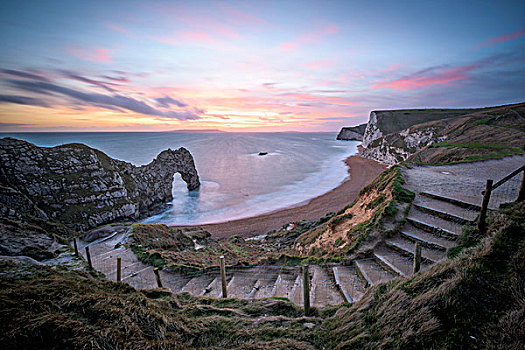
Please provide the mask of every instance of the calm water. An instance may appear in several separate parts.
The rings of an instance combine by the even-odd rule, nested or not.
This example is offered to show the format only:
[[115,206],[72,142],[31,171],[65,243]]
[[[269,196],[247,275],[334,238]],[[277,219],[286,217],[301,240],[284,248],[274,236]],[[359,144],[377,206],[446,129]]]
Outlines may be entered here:
[[[189,192],[178,173],[174,179],[174,199],[166,211],[145,220],[151,223],[182,224],[199,224],[224,221],[251,216],[298,204],[325,193],[339,185],[347,177],[347,168],[343,161],[347,156],[357,153],[357,141],[335,141],[336,133],[8,133],[0,135],[23,139],[41,146],[53,146],[66,143],[79,142],[101,150],[112,157],[139,165],[148,164],[160,151],[170,148],[186,147],[192,153],[201,181],[200,189]],[[268,152],[267,156],[259,156],[258,152]]]

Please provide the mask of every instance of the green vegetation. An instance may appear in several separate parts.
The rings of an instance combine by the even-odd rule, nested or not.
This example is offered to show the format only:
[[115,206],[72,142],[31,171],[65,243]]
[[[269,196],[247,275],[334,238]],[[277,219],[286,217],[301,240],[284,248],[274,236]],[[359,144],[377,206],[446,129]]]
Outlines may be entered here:
[[408,128],[414,125],[447,118],[452,118],[481,111],[484,109],[414,109],[410,110],[377,111],[376,112],[378,126],[384,135],[400,131]]
[[349,308],[341,308],[334,316],[323,324],[323,336],[327,339],[326,348],[347,349],[369,349],[388,348],[431,349],[481,348],[514,349],[524,348],[523,326],[525,311],[525,210],[525,202],[492,217],[489,236],[483,238],[478,235],[471,236],[470,247],[452,259],[440,262],[427,271],[405,279],[395,279],[388,283],[372,288],[361,301]]
[[[432,126],[437,140],[445,140],[415,151],[409,151],[413,153],[406,161],[421,164],[442,165],[502,158],[506,156],[525,154],[525,103],[485,109],[479,113],[465,115],[454,120],[446,120],[420,124],[410,129],[414,132],[425,130]],[[388,135],[388,141],[393,142],[401,136],[397,135]]]
[[241,300],[194,297],[186,293],[175,294],[163,289],[137,291],[128,285],[104,280],[98,275],[59,267],[55,269],[44,266],[15,264],[4,261],[0,263],[0,341],[11,349],[110,349],[225,349],[374,349],[383,348],[424,349],[487,348],[504,349],[522,349],[525,345],[523,330],[525,309],[525,203],[520,203],[490,216],[488,235],[481,236],[471,228],[466,231],[463,250],[450,259],[442,260],[426,271],[407,278],[400,278],[370,288],[358,303],[313,310],[313,317],[303,317],[301,309],[284,299]]

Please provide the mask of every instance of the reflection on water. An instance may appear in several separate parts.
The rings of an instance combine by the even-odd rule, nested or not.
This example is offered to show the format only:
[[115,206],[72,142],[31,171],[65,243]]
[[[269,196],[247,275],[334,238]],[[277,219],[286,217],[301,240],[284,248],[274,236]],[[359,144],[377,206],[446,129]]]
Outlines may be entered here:
[[[41,146],[53,146],[66,143],[78,142],[103,151],[114,158],[140,165],[150,163],[163,149],[185,147],[192,153],[202,184],[199,190],[189,192],[178,174],[174,178],[174,200],[163,213],[147,219],[146,221],[170,224],[198,224],[223,221],[250,216],[294,205],[322,194],[334,188],[347,177],[347,169],[343,161],[347,156],[357,153],[358,141],[335,141],[336,133],[165,133],[16,133],[0,135],[23,139]],[[260,157],[259,152],[268,152]]]

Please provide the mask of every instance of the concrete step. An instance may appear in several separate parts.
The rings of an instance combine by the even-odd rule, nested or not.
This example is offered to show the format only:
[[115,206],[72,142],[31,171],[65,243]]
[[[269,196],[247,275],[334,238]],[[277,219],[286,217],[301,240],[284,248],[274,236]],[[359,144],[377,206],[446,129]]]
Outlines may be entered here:
[[374,256],[379,264],[386,270],[391,272],[395,275],[405,277],[410,275],[412,271],[412,260],[396,252],[385,247],[384,247],[374,249]]
[[[174,292],[178,292],[193,278],[182,273],[178,272],[174,272],[166,270],[161,270],[160,273],[162,283],[165,288],[168,288]],[[154,275],[152,279],[155,279]],[[156,285],[156,279],[155,281],[155,287]],[[150,272],[153,273],[153,270]]]
[[[218,297],[216,298],[222,297],[222,280],[220,274],[216,274],[218,275],[208,284],[208,286],[203,289],[200,295],[203,296]],[[226,283],[228,284],[232,277],[231,275],[227,275],[226,278]]]
[[232,276],[230,281],[227,286],[227,293],[229,298],[247,299],[252,291],[258,279],[259,275],[250,271],[230,271]]
[[299,273],[296,278],[292,287],[292,289],[290,293],[290,300],[297,305],[304,305],[303,288],[303,277],[301,273]]
[[279,273],[273,288],[271,296],[276,297],[283,297],[287,298],[291,300],[292,298],[292,291],[294,287],[297,278],[299,274],[299,268],[291,269],[281,270]]
[[157,286],[156,278],[153,271],[155,269],[151,266],[147,266],[139,270],[134,272],[130,274],[124,275],[122,277],[122,282],[124,282],[139,290],[144,289],[149,289],[156,288]]
[[410,211],[407,220],[415,226],[425,231],[435,233],[441,236],[447,236],[452,239],[456,239],[461,233],[464,225],[454,223],[435,216],[421,211],[418,209],[413,207]]
[[[439,200],[443,202],[447,202],[452,204],[458,207],[460,207],[474,211],[480,213],[478,212],[482,209],[479,205],[470,203],[457,199],[450,197],[424,191],[419,193],[422,196],[433,199]],[[480,197],[481,199],[481,194]]]
[[[414,242],[408,239],[401,236],[399,236],[386,240],[385,243],[391,249],[395,250],[403,255],[408,257],[413,258],[415,246]],[[422,261],[427,263],[432,264],[440,260],[445,256],[445,251],[421,246]]]
[[311,280],[310,297],[310,304],[315,307],[320,307],[328,305],[338,305],[344,302],[344,299],[339,289],[336,285],[332,270],[332,269],[325,266],[311,265],[309,269],[312,276]]
[[256,299],[272,297],[274,288],[279,275],[278,273],[272,273],[271,275],[263,276],[264,277],[257,280],[252,290],[248,296],[248,299],[253,299],[258,298]]
[[370,286],[383,282],[386,282],[396,277],[394,273],[383,268],[373,257],[369,259],[363,259],[355,260],[356,269],[361,277],[365,280],[367,285]]
[[410,223],[406,223],[401,229],[400,235],[415,242],[418,241],[424,246],[445,251],[447,249],[456,245],[454,240],[447,239],[448,236],[440,236],[435,233],[425,231],[416,227]]
[[365,284],[362,278],[360,278],[356,269],[354,265],[349,266],[337,266],[333,267],[333,271],[336,282],[344,296],[347,302],[352,303],[360,300],[365,291]]
[[469,206],[466,207],[461,205],[457,205],[447,200],[442,200],[438,198],[430,197],[423,195],[417,195],[413,203],[421,206],[431,208],[437,211],[442,212],[449,213],[468,221],[473,222],[479,214],[479,210],[476,210],[475,207]]
[[453,214],[449,212],[439,210],[429,206],[424,205],[420,203],[413,203],[413,208],[416,208],[421,211],[439,218],[458,224],[462,225],[473,224],[475,220],[469,220],[463,217]]
[[203,290],[207,288],[214,279],[216,278],[217,274],[213,273],[205,273],[199,276],[191,278],[181,289],[180,292],[187,292],[191,294],[196,296],[201,295]]

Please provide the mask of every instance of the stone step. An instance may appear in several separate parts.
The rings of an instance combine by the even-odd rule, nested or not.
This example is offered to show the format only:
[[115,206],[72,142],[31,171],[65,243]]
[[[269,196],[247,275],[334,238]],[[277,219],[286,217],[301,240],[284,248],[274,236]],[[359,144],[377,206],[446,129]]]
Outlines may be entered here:
[[394,251],[390,250],[385,247],[374,249],[374,256],[379,264],[384,268],[392,273],[397,276],[405,277],[410,275],[412,270],[412,260]]
[[279,274],[273,273],[272,274],[263,278],[258,279],[248,297],[249,299],[260,298],[265,298],[272,297],[273,293],[274,287],[279,276]]
[[441,236],[435,232],[429,232],[421,229],[413,225],[409,221],[401,228],[400,235],[415,242],[419,241],[422,245],[433,248],[443,250],[443,251],[456,245],[455,240],[449,239],[449,236]]
[[274,285],[271,296],[276,297],[284,297],[292,300],[292,292],[297,278],[299,274],[299,268],[294,271],[281,271],[278,276]]
[[334,276],[337,284],[341,290],[347,302],[352,303],[360,300],[365,291],[365,284],[362,278],[358,274],[354,265],[349,266],[337,266],[333,267]]
[[[390,248],[397,251],[403,255],[413,258],[415,246],[414,242],[408,239],[400,236],[385,240],[385,244]],[[422,262],[426,262],[430,264],[437,262],[445,256],[445,251],[421,246]]]
[[293,285],[292,289],[290,293],[290,300],[297,305],[304,305],[303,288],[303,278],[302,273],[299,273],[296,278]]
[[[429,198],[439,200],[443,202],[447,202],[452,204],[456,206],[471,210],[480,213],[478,212],[482,209],[479,205],[470,203],[457,199],[437,194],[423,191],[419,193],[420,195]],[[481,199],[481,193],[480,195],[480,201]]]
[[386,282],[394,278],[395,276],[392,272],[387,270],[380,265],[373,257],[369,259],[365,259],[355,260],[356,269],[360,275],[366,282],[367,286],[372,286],[382,282]]
[[436,198],[430,197],[423,195],[417,195],[413,203],[425,207],[431,208],[437,211],[442,212],[449,213],[466,220],[472,222],[474,222],[479,213],[479,210],[477,210],[473,207],[468,207],[457,205],[448,201],[444,201]]
[[199,276],[194,277],[187,282],[182,288],[179,292],[187,292],[191,294],[196,296],[201,295],[202,291],[216,278],[216,274],[211,274],[205,273]]
[[421,211],[434,216],[442,219],[448,221],[462,225],[473,224],[475,220],[469,220],[451,213],[443,211],[424,205],[420,203],[413,203],[413,208],[416,208]]
[[453,232],[446,230],[443,229],[426,222],[419,219],[408,217],[407,222],[419,229],[426,231],[432,234],[437,235],[449,240],[453,240],[453,241],[457,239],[459,235]]
[[309,269],[312,276],[311,280],[310,299],[311,305],[315,307],[322,307],[328,305],[338,305],[344,302],[343,296],[336,285],[335,280],[332,273],[332,269],[325,267],[326,266],[311,265]]
[[[222,280],[220,274],[218,274],[209,284],[206,288],[203,289],[200,295],[204,296],[217,297],[222,297]],[[226,280],[226,284],[230,281],[232,276],[227,275]]]
[[452,233],[456,235],[461,235],[464,224],[451,221],[442,218],[426,212],[420,210],[416,207],[412,207],[409,213],[408,218],[409,218],[424,222],[431,226],[433,226]]
[[[164,287],[169,289],[174,292],[179,292],[183,287],[185,285],[193,278],[182,273],[178,272],[174,272],[167,270],[161,270],[160,273],[162,283]],[[152,279],[155,279],[154,275]],[[153,270],[150,272],[153,273]],[[156,279],[155,284],[156,286]]]
[[458,225],[426,213],[420,211],[416,208],[412,208],[408,214],[407,221],[414,226],[420,229],[449,239],[454,240],[461,234],[463,227],[462,225]]
[[254,287],[258,279],[259,275],[250,271],[237,271],[233,272],[229,272],[233,275],[231,279],[227,286],[227,293],[229,298],[247,299]]
[[149,289],[156,288],[157,286],[156,278],[153,271],[154,270],[153,266],[147,266],[142,269],[138,271],[133,272],[132,274],[122,276],[122,282],[124,282],[139,290],[144,289]]

